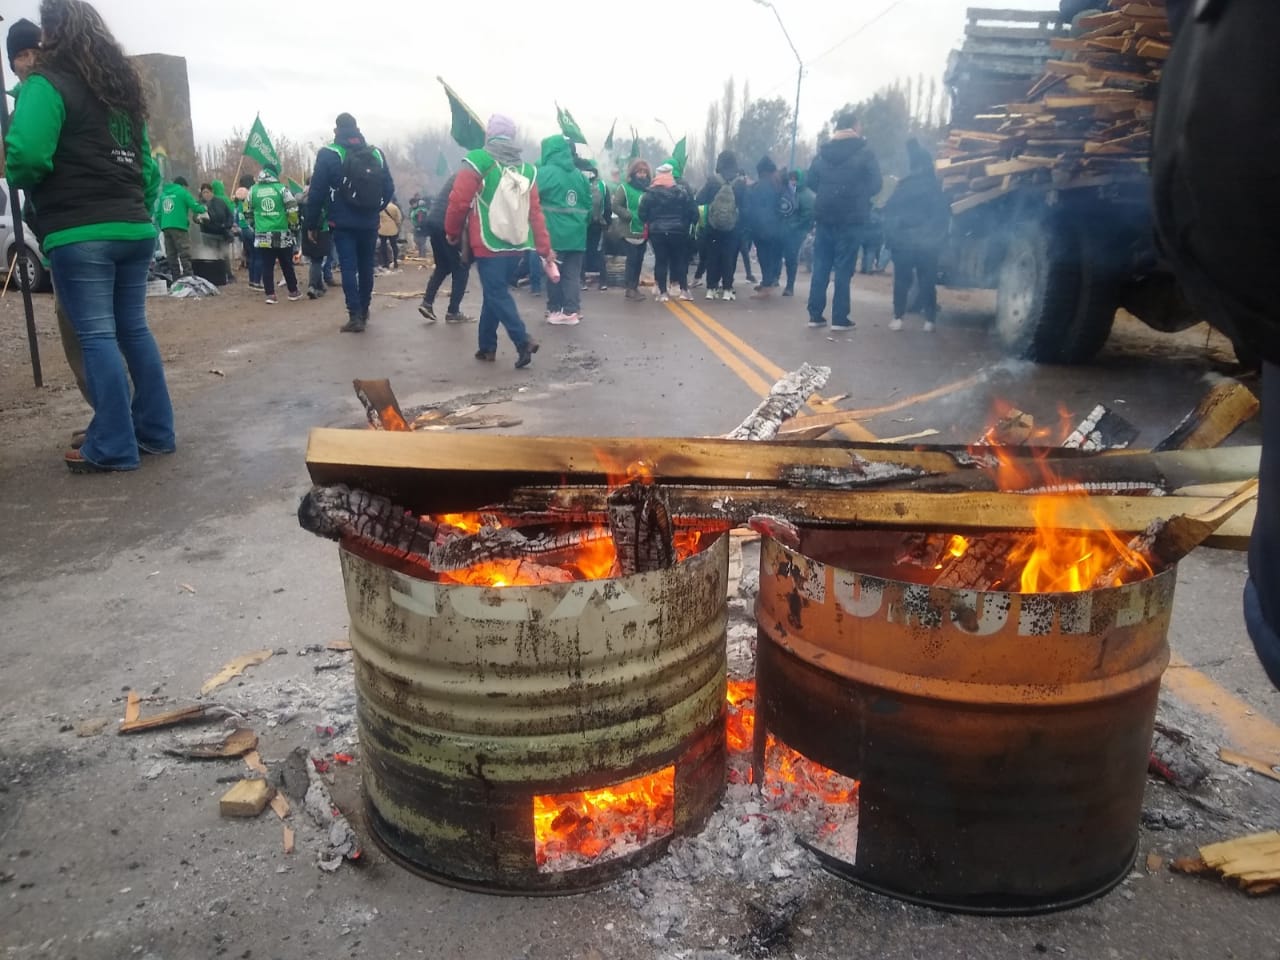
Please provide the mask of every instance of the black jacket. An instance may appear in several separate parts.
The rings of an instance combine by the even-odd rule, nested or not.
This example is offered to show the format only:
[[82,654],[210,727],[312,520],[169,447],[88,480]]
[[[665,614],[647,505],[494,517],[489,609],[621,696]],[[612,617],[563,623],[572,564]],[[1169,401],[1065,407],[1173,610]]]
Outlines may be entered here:
[[232,239],[232,228],[234,220],[230,206],[223,200],[215,194],[207,205],[208,220],[200,224],[201,233],[226,241]]
[[878,161],[864,139],[857,137],[836,137],[821,146],[818,155],[809,171],[806,183],[815,193],[815,221],[818,225],[839,227],[866,224],[869,220],[872,199],[880,192],[883,182]]
[[452,190],[457,176],[455,171],[447,180],[431,204],[427,220],[427,227],[429,231],[433,230],[444,231],[445,219]]
[[641,221],[647,224],[651,233],[686,233],[697,219],[697,210],[692,194],[682,186],[678,184],[672,186],[651,186],[641,198],[638,211]]
[[950,208],[934,171],[926,169],[909,175],[901,180],[884,206],[883,217],[885,239],[892,250],[938,251],[943,245],[949,228]]
[[765,176],[748,188],[746,199],[746,226],[754,239],[773,240],[782,234],[783,221],[779,207],[780,199],[780,186],[771,176]]

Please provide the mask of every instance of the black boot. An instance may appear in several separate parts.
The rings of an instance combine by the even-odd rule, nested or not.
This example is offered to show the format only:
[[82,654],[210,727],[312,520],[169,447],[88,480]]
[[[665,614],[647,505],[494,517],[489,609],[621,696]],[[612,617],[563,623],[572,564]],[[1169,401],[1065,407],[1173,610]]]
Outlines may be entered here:
[[365,316],[359,311],[349,311],[349,319],[347,323],[340,328],[340,332],[346,332],[359,333],[364,332],[367,320]]

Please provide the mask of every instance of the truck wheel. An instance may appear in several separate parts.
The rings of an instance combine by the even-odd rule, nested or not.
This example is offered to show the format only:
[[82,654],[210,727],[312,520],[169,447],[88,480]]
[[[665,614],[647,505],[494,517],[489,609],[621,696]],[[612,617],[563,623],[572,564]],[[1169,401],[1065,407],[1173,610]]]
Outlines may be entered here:
[[49,274],[41,262],[39,256],[29,249],[25,249],[18,265],[13,267],[13,263],[18,247],[12,246],[8,249],[7,266],[14,269],[15,275],[10,282],[12,287],[19,288],[20,278],[15,274],[19,270],[25,272],[30,284],[30,289],[34,292],[42,292],[51,288]]
[[1047,218],[1020,225],[1012,236],[999,272],[996,329],[1000,341],[1011,355],[1041,363],[1075,364],[1088,361],[1099,351],[1109,335],[1120,297],[1120,283],[1099,243],[1091,240],[1087,232],[1060,218]]

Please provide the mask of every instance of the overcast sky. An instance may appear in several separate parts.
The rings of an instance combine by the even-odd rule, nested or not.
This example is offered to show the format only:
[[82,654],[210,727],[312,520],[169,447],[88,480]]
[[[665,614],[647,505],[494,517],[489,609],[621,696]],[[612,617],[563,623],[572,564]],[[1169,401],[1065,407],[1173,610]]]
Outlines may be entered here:
[[[633,125],[643,134],[666,138],[655,117],[665,121],[675,135],[700,139],[708,103],[719,95],[726,76],[750,81],[751,95],[795,97],[796,61],[771,11],[756,0],[690,0],[654,3],[530,3],[523,0],[377,0],[366,5],[327,0],[278,5],[256,0],[99,1],[97,7],[129,53],[168,53],[187,57],[197,144],[219,140],[236,126],[247,128],[259,110],[267,126],[302,142],[324,142],[339,111],[353,112],[370,140],[391,141],[448,119],[447,104],[435,76],[442,75],[483,119],[493,112],[509,113],[535,137],[555,130],[554,100],[573,112],[594,147],[600,146],[615,115],[621,132]],[[922,74],[941,78],[948,52],[962,37],[968,0],[776,0],[776,7],[807,67],[800,103],[800,127],[812,136],[837,106],[865,96],[896,78]],[[38,18],[38,0],[18,0],[2,5],[5,19]],[[1058,0],[1001,0],[999,7],[1055,9]]]

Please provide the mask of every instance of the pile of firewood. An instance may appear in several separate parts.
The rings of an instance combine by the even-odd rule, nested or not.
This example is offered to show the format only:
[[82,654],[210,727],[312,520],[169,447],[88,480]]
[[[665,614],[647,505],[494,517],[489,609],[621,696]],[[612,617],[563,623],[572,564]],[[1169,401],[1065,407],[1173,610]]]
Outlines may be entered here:
[[1077,34],[1071,38],[1054,38],[1049,43],[1061,58],[1047,62],[1045,74],[1029,89],[1025,102],[1001,105],[975,118],[974,129],[952,130],[936,167],[956,215],[1028,184],[1051,184],[1056,187],[1099,185],[1118,177],[1145,175],[1149,160],[1156,93],[1163,65],[1170,52],[1171,36],[1164,0],[1110,0],[1111,9],[1083,16],[1076,22]]

